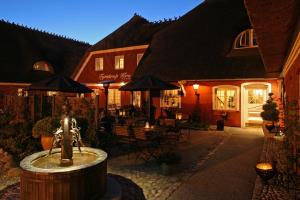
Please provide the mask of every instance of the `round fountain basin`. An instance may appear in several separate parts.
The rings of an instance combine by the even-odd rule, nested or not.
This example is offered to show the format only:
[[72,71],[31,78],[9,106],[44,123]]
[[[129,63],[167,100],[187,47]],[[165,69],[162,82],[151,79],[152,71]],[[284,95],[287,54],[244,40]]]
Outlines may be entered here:
[[21,200],[41,200],[45,199],[50,200],[65,200],[94,199],[98,199],[104,195],[106,191],[107,179],[107,155],[104,151],[97,149],[86,147],[81,148],[82,152],[80,153],[77,147],[73,149],[73,165],[66,167],[60,166],[60,148],[53,149],[52,154],[48,155],[49,151],[44,151],[33,154],[23,159],[20,164],[22,169],[21,178]]

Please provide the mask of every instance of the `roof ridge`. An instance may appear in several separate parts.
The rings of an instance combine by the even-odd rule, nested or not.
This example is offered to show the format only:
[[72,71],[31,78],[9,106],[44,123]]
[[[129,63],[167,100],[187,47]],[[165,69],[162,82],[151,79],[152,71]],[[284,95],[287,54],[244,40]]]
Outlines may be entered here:
[[48,32],[47,31],[32,27],[29,27],[25,25],[9,21],[10,20],[0,19],[0,22],[2,22],[12,26],[26,30],[27,30],[44,34],[48,36],[57,38],[71,41],[72,42],[80,43],[86,45],[91,45],[87,42],[83,41],[68,37],[67,36],[54,33]]
[[171,23],[176,21],[180,19],[182,17],[180,16],[176,17],[175,15],[174,18],[164,18],[161,20],[151,21],[148,23],[154,24],[158,24]]
[[145,20],[150,24],[154,24],[156,25],[160,24],[169,23],[176,21],[180,18],[182,17],[180,16],[176,17],[175,15],[173,18],[164,18],[159,20],[151,21],[147,19],[141,15],[137,13],[134,13],[133,17],[131,19],[134,17],[138,17]]

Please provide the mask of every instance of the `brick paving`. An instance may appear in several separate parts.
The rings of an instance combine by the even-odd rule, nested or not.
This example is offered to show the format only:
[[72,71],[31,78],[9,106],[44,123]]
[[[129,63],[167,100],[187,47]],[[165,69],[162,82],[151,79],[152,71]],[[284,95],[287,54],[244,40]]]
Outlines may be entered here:
[[[181,163],[178,167],[178,170],[175,174],[168,176],[161,175],[160,168],[156,162],[152,160],[152,161],[146,163],[136,159],[131,155],[129,160],[127,155],[114,158],[108,160],[108,173],[119,175],[125,178],[133,181],[136,185],[142,189],[146,199],[168,199],[170,195],[180,187],[182,183],[198,171],[201,166],[211,157],[230,135],[226,132],[209,131],[205,132],[201,131],[192,131],[190,141],[182,141],[179,146],[180,151],[183,158]],[[6,195],[7,199],[15,199],[18,191],[18,184],[11,186],[8,190],[1,193]],[[5,182],[1,182],[2,188],[15,182],[6,180]],[[136,192],[129,192],[133,195],[127,199],[138,199],[134,196]],[[129,191],[133,191],[130,188]]]
[[201,166],[198,172],[197,172],[183,183],[169,198],[173,200],[202,200],[200,199],[209,200],[229,200],[244,200],[251,199],[256,175],[254,169],[255,164],[259,160],[263,144],[263,135],[260,129],[251,129],[229,128],[225,130],[231,134],[230,138],[224,143],[210,159]]

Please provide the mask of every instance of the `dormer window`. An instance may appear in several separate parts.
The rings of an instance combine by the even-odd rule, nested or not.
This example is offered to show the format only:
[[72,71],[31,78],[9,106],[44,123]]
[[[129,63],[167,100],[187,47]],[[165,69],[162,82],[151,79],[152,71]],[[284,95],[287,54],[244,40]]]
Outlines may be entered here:
[[39,61],[35,63],[34,62],[33,69],[33,70],[46,71],[52,73],[54,73],[53,66],[52,68],[51,64],[45,61]]
[[248,29],[242,32],[236,37],[234,45],[234,49],[251,48],[259,46],[257,44],[257,43],[255,34],[253,30],[254,29]]

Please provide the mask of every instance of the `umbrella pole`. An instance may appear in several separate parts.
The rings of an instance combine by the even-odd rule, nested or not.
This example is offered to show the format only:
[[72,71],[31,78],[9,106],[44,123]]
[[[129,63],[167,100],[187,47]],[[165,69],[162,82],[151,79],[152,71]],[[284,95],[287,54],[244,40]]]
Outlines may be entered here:
[[56,116],[55,115],[55,95],[53,95],[52,98],[52,117]]
[[148,120],[150,124],[151,116],[151,99],[150,95],[150,93],[151,95],[150,90],[148,90]]
[[99,103],[98,105],[99,101],[99,94],[96,94],[95,101],[95,124],[96,130],[98,130],[98,126],[99,116]]

